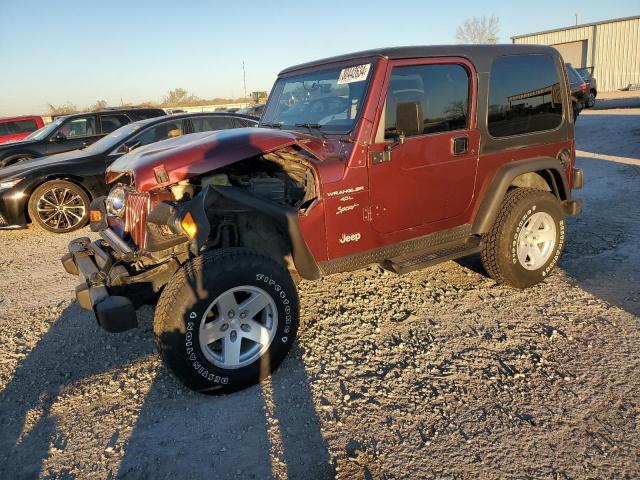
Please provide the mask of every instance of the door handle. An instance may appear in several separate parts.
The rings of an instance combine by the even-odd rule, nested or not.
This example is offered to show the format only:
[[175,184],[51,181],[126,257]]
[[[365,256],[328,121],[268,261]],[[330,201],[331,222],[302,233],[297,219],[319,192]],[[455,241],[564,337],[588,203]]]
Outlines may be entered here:
[[456,156],[457,155],[461,155],[468,152],[469,140],[467,136],[460,136],[458,137],[452,138],[452,155]]

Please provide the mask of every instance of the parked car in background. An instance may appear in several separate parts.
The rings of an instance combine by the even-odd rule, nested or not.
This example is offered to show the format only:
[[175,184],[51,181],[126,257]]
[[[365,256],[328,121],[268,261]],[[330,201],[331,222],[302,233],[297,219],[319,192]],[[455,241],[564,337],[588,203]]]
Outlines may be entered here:
[[88,219],[89,205],[92,199],[109,192],[105,182],[105,170],[114,161],[126,153],[159,141],[187,134],[258,125],[255,119],[240,115],[209,113],[194,113],[149,118],[125,125],[85,148],[22,162],[0,170],[0,227],[24,225],[31,222],[50,232],[61,233],[72,231],[85,225]]
[[575,69],[581,77],[588,86],[589,88],[589,93],[585,102],[585,108],[592,108],[595,104],[595,100],[597,96],[597,81],[593,74],[593,67],[584,67],[580,68]]
[[265,107],[266,104],[255,104],[243,108],[238,111],[238,113],[240,113],[257,117],[261,117],[264,111]]
[[20,141],[7,144],[0,145],[0,168],[4,167],[26,160],[73,150],[87,146],[124,125],[143,119],[156,117],[165,115],[164,110],[157,108],[124,108],[122,109],[107,109],[96,112],[81,113],[58,117],[51,123],[31,133]]
[[18,116],[16,117],[12,117],[0,118],[0,144],[20,140],[26,137],[35,131],[43,127],[44,123],[43,119],[39,116]]
[[577,71],[570,63],[565,63],[571,96],[573,109],[574,120],[576,119],[580,112],[585,106],[588,96],[589,89],[588,86]]

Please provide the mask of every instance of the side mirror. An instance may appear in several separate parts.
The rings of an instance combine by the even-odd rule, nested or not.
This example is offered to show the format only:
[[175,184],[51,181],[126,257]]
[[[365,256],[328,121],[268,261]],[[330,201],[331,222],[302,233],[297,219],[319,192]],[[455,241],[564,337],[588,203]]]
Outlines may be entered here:
[[403,102],[396,105],[396,131],[399,132],[400,143],[403,143],[404,137],[422,134],[424,129],[424,124],[422,106],[421,102]]
[[140,146],[140,141],[136,141],[128,143],[123,144],[123,145],[122,149],[123,153],[128,153],[132,151]]
[[67,139],[66,135],[60,131],[58,131],[51,137],[50,141],[58,143],[66,141]]

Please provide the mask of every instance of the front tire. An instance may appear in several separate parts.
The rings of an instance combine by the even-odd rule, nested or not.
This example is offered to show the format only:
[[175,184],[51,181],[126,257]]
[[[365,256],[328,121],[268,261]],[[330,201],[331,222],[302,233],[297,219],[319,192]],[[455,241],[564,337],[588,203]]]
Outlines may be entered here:
[[67,233],[78,229],[88,224],[90,199],[83,188],[76,184],[65,180],[54,180],[43,184],[36,188],[31,195],[28,204],[28,213],[33,224],[40,228],[53,233]]
[[515,188],[507,193],[492,229],[485,235],[481,252],[481,259],[484,267],[488,274],[499,283],[505,284],[521,289],[530,287],[544,280],[554,268],[561,254],[565,238],[565,228],[564,215],[558,199],[549,192],[528,188]]
[[266,377],[278,367],[289,351],[296,337],[299,320],[299,308],[297,291],[288,271],[273,259],[247,249],[233,248],[206,253],[184,265],[174,276],[161,295],[155,314],[154,331],[157,348],[165,364],[182,383],[192,390],[208,394],[230,393],[254,385]]

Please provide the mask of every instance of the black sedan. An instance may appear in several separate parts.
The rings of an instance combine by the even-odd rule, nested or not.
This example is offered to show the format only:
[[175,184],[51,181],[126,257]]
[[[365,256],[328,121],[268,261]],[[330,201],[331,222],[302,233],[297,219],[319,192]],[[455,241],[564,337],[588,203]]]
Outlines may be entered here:
[[106,168],[119,157],[133,149],[169,138],[185,134],[258,125],[254,117],[235,114],[213,113],[196,113],[158,117],[131,123],[118,129],[100,140],[85,148],[46,157],[28,160],[0,170],[0,228],[25,225],[30,222],[50,232],[63,233],[78,229],[87,223],[90,202],[94,198],[108,193],[105,177]]
[[89,145],[124,125],[137,121],[153,117],[164,116],[165,112],[159,108],[146,108],[130,107],[118,109],[107,109],[98,111],[68,115],[55,118],[53,122],[39,129],[20,141],[4,143],[0,147],[0,167],[5,167],[28,159],[46,156],[73,150]]

